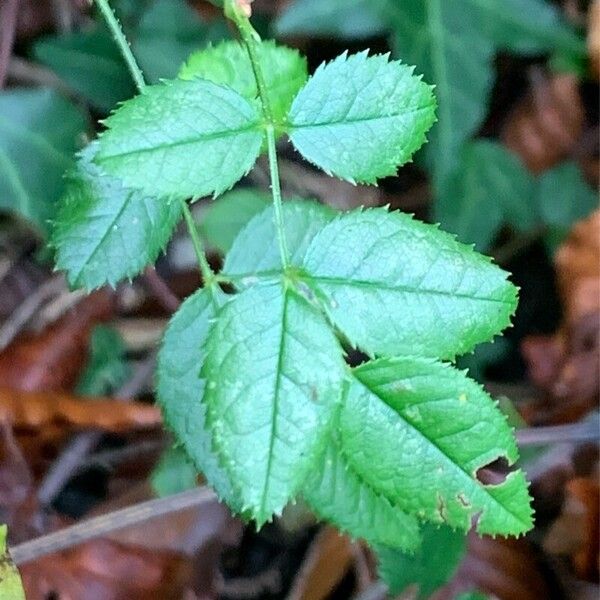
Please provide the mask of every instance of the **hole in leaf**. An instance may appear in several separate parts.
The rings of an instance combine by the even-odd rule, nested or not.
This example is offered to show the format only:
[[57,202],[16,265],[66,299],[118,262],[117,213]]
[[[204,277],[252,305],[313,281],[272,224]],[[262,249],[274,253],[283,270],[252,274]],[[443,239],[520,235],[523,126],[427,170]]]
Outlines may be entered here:
[[346,362],[352,367],[356,367],[364,363],[369,361],[369,356],[361,351],[361,350],[350,347],[345,347],[346,355]]
[[511,471],[508,461],[505,457],[499,457],[487,465],[486,465],[476,470],[475,477],[482,485],[499,485],[503,483],[508,475]]

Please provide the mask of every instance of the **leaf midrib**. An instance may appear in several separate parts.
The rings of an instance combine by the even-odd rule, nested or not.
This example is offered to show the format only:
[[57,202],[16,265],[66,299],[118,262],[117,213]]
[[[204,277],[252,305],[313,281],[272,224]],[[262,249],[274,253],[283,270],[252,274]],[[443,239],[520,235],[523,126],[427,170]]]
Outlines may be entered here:
[[283,358],[285,349],[285,340],[288,297],[289,293],[286,288],[283,293],[283,299],[280,341],[276,369],[276,375],[274,385],[273,401],[269,447],[263,491],[261,497],[260,511],[262,515],[266,514],[266,501],[269,495],[269,489],[271,477],[271,473],[274,451],[274,445],[277,429],[278,409]]
[[349,125],[363,123],[386,120],[415,115],[421,112],[433,109],[433,102],[428,105],[417,108],[412,108],[405,111],[390,115],[376,116],[362,118],[346,119],[342,119],[331,121],[323,121],[312,123],[297,124],[290,122],[291,131],[288,133],[293,134],[293,130],[303,129],[307,129],[330,126],[343,125]]
[[100,151],[97,155],[95,160],[99,163],[111,161],[111,160],[134,155],[156,152],[165,149],[175,148],[180,146],[184,146],[231,137],[245,133],[254,131],[259,132],[261,129],[260,123],[256,122],[248,126],[239,129],[222,131],[204,135],[200,135],[192,139],[185,139],[153,146],[119,152],[114,152],[104,154]]
[[332,277],[308,275],[304,277],[304,281],[351,287],[370,287],[376,290],[380,290],[404,292],[419,294],[426,294],[443,296],[480,301],[492,302],[497,303],[511,305],[512,301],[509,299],[505,299],[485,297],[469,294],[445,291],[418,288],[405,285],[391,284],[385,282],[350,279],[350,280],[339,277]]
[[100,238],[86,258],[83,262],[81,267],[78,272],[76,278],[76,283],[83,283],[80,279],[85,269],[95,257],[97,253],[107,239],[113,231],[113,227],[119,220],[126,209],[135,191],[130,191],[127,195],[117,213],[110,219],[109,224]]

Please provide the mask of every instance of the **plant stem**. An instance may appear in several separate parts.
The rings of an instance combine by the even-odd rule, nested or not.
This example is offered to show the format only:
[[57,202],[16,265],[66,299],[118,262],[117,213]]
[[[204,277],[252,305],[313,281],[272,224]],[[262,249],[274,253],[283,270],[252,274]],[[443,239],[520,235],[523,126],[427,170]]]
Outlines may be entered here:
[[278,240],[280,253],[283,267],[286,268],[289,266],[289,253],[285,233],[282,205],[282,198],[277,157],[275,131],[272,124],[268,124],[266,130],[268,150],[269,166],[271,181],[271,188],[273,200],[275,224],[278,234]]
[[599,423],[597,415],[588,418],[578,423],[563,425],[524,428],[516,431],[516,437],[518,445],[522,447],[562,443],[600,443]]
[[84,520],[74,525],[10,548],[10,552],[14,562],[19,565],[51,553],[66,549],[89,540],[105,535],[113,531],[144,522],[168,514],[218,501],[214,492],[206,487],[199,487],[171,496],[151,500],[96,517]]
[[132,52],[128,42],[122,30],[117,18],[109,4],[108,0],[96,0],[97,5],[103,16],[123,56],[137,88],[141,93],[146,84],[141,70]]
[[181,204],[183,214],[188,230],[197,258],[204,284],[207,287],[212,284],[215,278],[215,275],[208,262],[204,250],[201,238],[200,237],[191,211],[187,203],[182,199]]
[[240,7],[237,0],[225,0],[225,15],[235,23],[249,56],[256,81],[264,119],[266,124],[266,133],[272,196],[274,208],[274,218],[282,264],[285,270],[289,265],[289,253],[285,233],[282,206],[282,198],[276,148],[275,121],[258,53],[258,47],[261,41],[260,37]]
[[[143,91],[146,86],[143,74],[131,50],[130,46],[114,13],[107,0],[95,0],[106,22],[110,29],[123,57],[125,60],[139,93]],[[182,199],[181,204],[182,210],[195,251],[204,283],[207,286],[213,282],[215,276],[209,265],[188,204]]]

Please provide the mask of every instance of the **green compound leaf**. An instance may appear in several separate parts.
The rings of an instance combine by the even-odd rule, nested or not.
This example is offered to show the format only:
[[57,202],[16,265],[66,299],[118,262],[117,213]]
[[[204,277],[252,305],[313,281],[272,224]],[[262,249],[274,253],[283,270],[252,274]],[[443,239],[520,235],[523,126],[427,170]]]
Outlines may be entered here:
[[366,481],[406,512],[432,522],[466,530],[471,527],[471,518],[478,516],[477,531],[482,534],[518,535],[532,528],[532,512],[523,471],[512,471],[500,485],[483,485],[476,477],[479,469],[504,456],[510,466],[517,460],[518,454],[511,430],[492,400],[479,385],[451,366],[430,359],[405,357],[394,359],[382,359],[362,365],[354,370],[355,379],[349,388],[340,417],[341,446],[347,459]]
[[320,67],[294,100],[290,111],[288,132],[295,147],[305,158],[327,172],[352,182],[375,183],[378,178],[395,175],[398,167],[410,160],[412,155],[425,141],[425,134],[435,120],[435,101],[431,87],[413,75],[413,68],[396,61],[390,61],[387,55],[370,56],[365,52],[349,56],[345,53],[331,62]]
[[94,161],[109,173],[122,179],[124,186],[142,190],[149,194],[183,199],[189,197],[197,198],[210,194],[218,195],[229,188],[250,170],[259,154],[263,136],[257,104],[251,103],[234,91],[204,80],[174,80],[146,88],[142,94],[126,102],[104,122],[108,128],[99,139],[100,147]]
[[[179,77],[183,79],[203,78],[231,88],[251,101],[259,96],[255,77],[247,50],[237,41],[226,41],[192,54],[180,71]],[[264,41],[257,46],[258,59],[262,69],[268,96],[276,123],[283,123],[294,98],[308,78],[308,73],[306,59],[296,50],[277,45],[272,41]]]
[[[278,276],[281,271],[281,261],[274,219],[273,208],[270,206],[250,221],[241,231],[235,240],[226,258],[223,269],[223,274],[234,279],[242,286],[254,283],[259,276]],[[307,248],[315,236],[337,214],[330,207],[308,200],[292,200],[284,203],[282,207],[285,231],[291,264],[298,267],[302,264]]]
[[199,230],[210,245],[224,253],[228,252],[238,234],[252,219],[255,215],[263,211],[270,203],[270,196],[257,190],[246,188],[239,188],[226,193],[213,201],[206,210],[199,225]]
[[338,343],[321,314],[293,290],[275,284],[251,287],[238,295],[224,306],[208,337],[202,375],[207,382],[203,400],[207,407],[207,421],[212,433],[214,445],[225,469],[240,491],[244,509],[261,525],[281,510],[296,494],[324,448],[341,400],[341,392],[345,369]]
[[221,498],[236,512],[242,511],[240,501],[227,474],[221,469],[217,458],[212,450],[211,435],[206,428],[206,407],[201,401],[204,392],[205,384],[199,374],[205,355],[203,348],[211,322],[215,318],[217,310],[226,300],[226,296],[217,290],[201,289],[187,299],[172,318],[165,333],[158,359],[157,372],[157,398],[163,412],[166,423],[192,460],[196,468],[203,473],[207,480]]
[[179,202],[146,195],[139,191],[124,188],[120,180],[103,172],[93,161],[99,145],[95,142],[86,148],[82,153],[76,169],[69,177],[67,189],[61,201],[53,227],[51,243],[57,249],[56,267],[66,271],[70,286],[91,290],[106,284],[114,286],[121,280],[135,276],[146,266],[154,262],[169,240],[180,217],[181,209]]
[[418,585],[418,600],[428,598],[440,587],[451,579],[463,557],[466,549],[466,539],[464,533],[455,531],[445,526],[438,527],[430,524],[424,524],[422,530],[423,541],[421,547],[415,554],[408,554],[397,549],[378,545],[375,549],[378,558],[380,575],[387,584],[392,594],[399,594],[409,586]]
[[309,246],[304,260],[305,282],[322,298],[324,308],[330,318],[352,344],[371,355],[416,354],[447,359],[470,351],[476,344],[489,340],[508,325],[517,303],[517,289],[506,280],[507,274],[484,257],[435,227],[414,220],[407,215],[378,208],[342,214],[319,232]]
[[35,58],[55,71],[72,89],[85,98],[96,108],[106,113],[118,102],[135,95],[135,89],[129,72],[111,35],[105,27],[97,26],[91,30],[47,37],[37,42],[34,47]]
[[132,48],[148,81],[158,83],[161,78],[174,78],[180,67],[191,53],[210,42],[216,42],[228,36],[228,30],[224,20],[218,19],[210,23],[205,23],[201,21],[197,12],[184,0],[152,0],[144,12],[138,24],[129,36],[132,40]]
[[500,144],[484,140],[479,140],[465,146],[459,169],[435,204],[435,219],[439,221],[444,229],[455,233],[462,242],[473,243],[478,250],[483,252],[488,250],[507,216],[521,229],[528,229],[536,226],[536,214],[532,207],[533,179],[521,162],[519,158]]
[[48,230],[48,220],[54,216],[57,202],[64,190],[64,171],[73,167],[72,153],[76,150],[78,139],[86,129],[86,121],[82,113],[72,104],[51,90],[42,89],[14,89],[0,93],[0,210],[16,212],[33,224],[45,235]]
[[356,472],[340,451],[337,434],[332,433],[323,458],[310,474],[303,486],[303,497],[318,516],[331,522],[341,530],[347,532],[353,536],[367,540],[370,544],[383,544],[406,550],[415,550],[420,544],[419,526],[415,517],[405,514],[382,496]]
[[325,37],[336,37],[354,39],[361,39],[381,35],[387,28],[385,21],[376,14],[372,6],[373,0],[329,0],[325,2],[321,0],[297,0],[288,6],[279,17],[275,24],[277,35],[305,35]]

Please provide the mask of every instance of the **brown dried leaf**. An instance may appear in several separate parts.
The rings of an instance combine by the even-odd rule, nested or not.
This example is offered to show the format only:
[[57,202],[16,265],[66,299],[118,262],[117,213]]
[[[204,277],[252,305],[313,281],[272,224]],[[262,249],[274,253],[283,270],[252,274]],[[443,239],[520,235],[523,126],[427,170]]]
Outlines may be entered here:
[[11,535],[14,535],[12,529],[19,507],[26,501],[32,490],[33,478],[23,455],[15,440],[11,429],[3,422],[0,427],[0,522],[8,524],[11,528]]
[[[108,535],[108,539],[125,545],[154,550],[175,552],[188,556],[193,562],[193,580],[189,582],[200,598],[216,598],[220,577],[219,572],[220,558],[224,546],[235,546],[239,545],[243,531],[242,523],[233,517],[226,506],[216,499],[212,502],[165,515],[151,520],[151,526],[135,525],[117,530]],[[132,487],[118,498],[104,503],[93,511],[92,515],[100,515],[147,500],[155,496],[147,480],[143,484]]]
[[499,600],[537,600],[555,597],[551,585],[547,580],[544,568],[532,545],[526,539],[496,539],[470,534],[467,553],[453,580],[433,596],[433,600],[451,600],[461,593],[473,590],[479,590]]
[[95,325],[110,318],[113,310],[112,293],[101,290],[82,299],[76,306],[39,334],[22,334],[0,354],[0,381],[3,387],[26,391],[60,391],[72,389],[81,371],[86,359],[90,333]]
[[49,427],[59,426],[64,430],[79,428],[96,428],[115,433],[138,429],[147,429],[157,427],[162,423],[160,412],[157,407],[135,402],[125,402],[104,398],[82,399],[62,393],[22,392],[0,388],[0,421],[12,424],[16,430],[42,430]]
[[600,310],[600,210],[597,210],[587,218],[575,224],[568,237],[559,249],[555,258],[555,263],[560,294],[565,312],[565,319],[568,324],[572,324],[584,315]]
[[599,563],[598,540],[600,536],[600,527],[598,511],[600,504],[600,488],[597,478],[590,477],[573,479],[566,485],[566,497],[563,504],[561,516],[553,523],[544,540],[544,549],[551,554],[570,556],[574,569],[579,577],[593,581],[597,580]]
[[576,76],[569,74],[560,74],[549,77],[538,71],[532,71],[532,91],[518,104],[507,120],[501,133],[501,138],[510,149],[517,153],[532,172],[539,173],[554,166],[571,153],[582,132],[584,121],[584,111]]
[[558,285],[564,312],[563,322],[558,332],[552,336],[533,336],[523,341],[522,350],[531,378],[548,396],[543,404],[532,408],[530,420],[537,423],[548,422],[556,423],[576,420],[596,405],[600,387],[600,297],[600,209],[586,219],[577,223],[555,257]]
[[325,526],[318,533],[307,552],[304,562],[293,584],[287,600],[325,600],[340,583],[351,567],[353,560],[352,542],[347,537],[342,535],[334,528]]
[[180,554],[168,551],[129,546],[112,541],[99,539],[58,554],[50,555],[21,567],[23,582],[28,600],[46,600],[53,597],[62,600],[145,600],[152,598],[164,600],[177,600],[182,597],[191,577],[190,563]]

